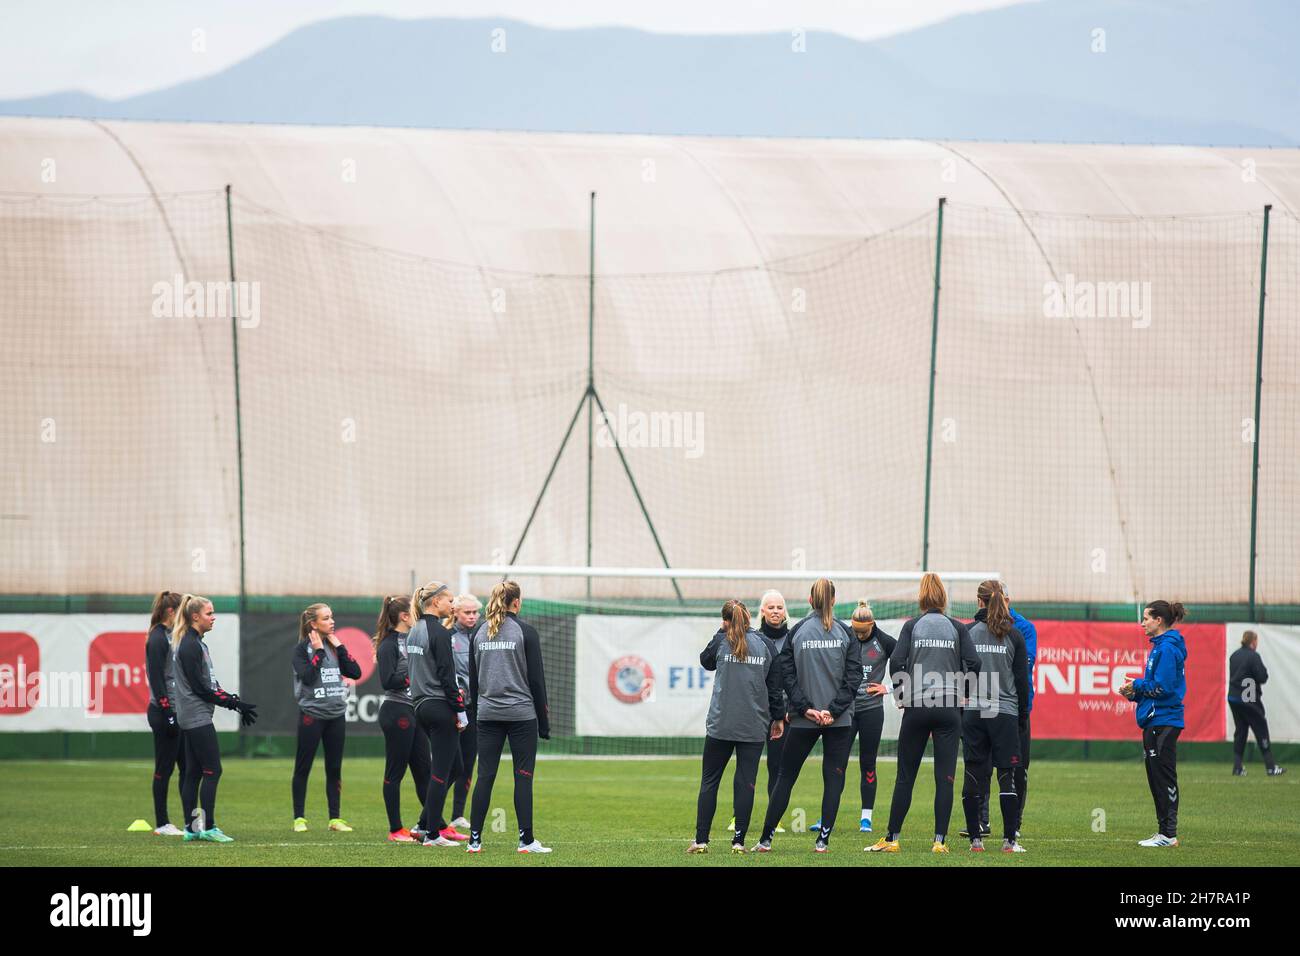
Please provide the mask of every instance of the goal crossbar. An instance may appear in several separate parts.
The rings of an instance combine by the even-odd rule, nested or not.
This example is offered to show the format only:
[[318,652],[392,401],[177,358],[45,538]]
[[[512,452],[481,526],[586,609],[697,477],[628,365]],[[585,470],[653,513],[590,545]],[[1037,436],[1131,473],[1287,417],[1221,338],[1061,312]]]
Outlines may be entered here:
[[[788,569],[764,570],[675,568],[631,568],[571,566],[477,564],[468,564],[460,566],[459,593],[469,592],[471,576],[538,576],[592,578],[613,578],[735,580],[811,581],[821,578],[852,581],[919,582],[925,572],[909,571],[792,570]],[[992,571],[936,571],[944,581],[979,582],[990,579],[1000,580],[1000,573]]]

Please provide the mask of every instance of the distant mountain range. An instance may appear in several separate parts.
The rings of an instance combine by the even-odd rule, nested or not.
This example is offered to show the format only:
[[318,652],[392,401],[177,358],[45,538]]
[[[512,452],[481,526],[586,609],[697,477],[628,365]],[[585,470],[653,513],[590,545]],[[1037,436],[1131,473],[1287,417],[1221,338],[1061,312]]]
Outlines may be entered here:
[[78,91],[0,102],[0,114],[166,120],[752,136],[912,138],[1292,146],[1300,142],[1300,3],[1293,0],[1049,0],[968,15],[871,43],[820,32],[798,38],[781,34],[682,36],[619,28],[552,30],[506,20],[342,18],[309,25],[215,75],[120,100],[104,100]]

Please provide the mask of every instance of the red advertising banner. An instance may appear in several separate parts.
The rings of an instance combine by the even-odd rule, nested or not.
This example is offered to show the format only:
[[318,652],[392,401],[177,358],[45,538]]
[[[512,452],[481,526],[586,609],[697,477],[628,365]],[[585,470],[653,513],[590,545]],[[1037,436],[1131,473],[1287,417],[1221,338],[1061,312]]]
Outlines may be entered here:
[[91,709],[106,714],[144,714],[147,710],[149,695],[145,656],[146,631],[131,631],[127,632],[103,632],[92,638],[88,651],[87,672],[90,676]]
[[35,637],[25,632],[0,631],[0,715],[19,715],[29,713],[39,702],[40,685],[35,676],[39,675],[41,667],[40,649]]
[[[1134,714],[1137,705],[1116,694],[1117,689],[1130,679],[1142,676],[1150,644],[1141,626],[1137,623],[1036,621],[1038,648],[1034,672],[1035,694],[1032,718],[1032,736],[1042,739],[1138,740],[1140,733]],[[1179,739],[1186,741],[1223,741],[1226,734],[1225,697],[1226,693],[1225,628],[1222,624],[1187,624],[1178,628],[1187,643],[1185,714],[1185,729]]]
[[[149,733],[145,718],[148,696],[145,649],[147,617],[139,614],[24,614],[0,616],[0,733],[62,731],[88,732],[125,731]],[[237,693],[240,674],[239,615],[218,615],[216,625],[206,638],[217,674],[224,689]],[[221,709],[213,716],[218,730],[238,730],[238,715]],[[287,685],[290,672],[286,653],[283,674]]]

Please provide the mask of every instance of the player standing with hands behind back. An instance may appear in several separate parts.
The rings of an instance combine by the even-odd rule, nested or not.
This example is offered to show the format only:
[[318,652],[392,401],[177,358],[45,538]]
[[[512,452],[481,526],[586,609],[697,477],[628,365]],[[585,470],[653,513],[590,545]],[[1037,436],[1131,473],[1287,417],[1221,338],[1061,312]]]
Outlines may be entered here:
[[822,578],[813,583],[808,601],[813,612],[793,627],[778,660],[792,717],[778,778],[754,852],[770,852],[774,829],[788,806],[793,787],[805,761],[819,738],[823,743],[823,790],[821,824],[813,852],[825,853],[839,808],[853,736],[852,707],[862,679],[861,642],[833,616],[835,591],[832,581]]
[[1142,731],[1146,771],[1157,814],[1158,833],[1138,844],[1145,847],[1178,847],[1177,834],[1178,794],[1176,759],[1177,740],[1184,726],[1185,664],[1187,651],[1183,636],[1172,627],[1185,616],[1183,604],[1157,600],[1146,605],[1141,623],[1152,645],[1147,661],[1143,678],[1128,682],[1118,690],[1120,694],[1137,703],[1135,716]]
[[965,625],[946,614],[949,599],[941,578],[933,572],[924,572],[918,591],[919,615],[906,621],[901,630],[889,665],[902,713],[897,749],[897,772],[886,836],[864,849],[870,852],[900,852],[899,837],[911,804],[914,785],[927,744],[933,740],[935,789],[934,810],[934,840],[930,852],[949,853],[946,837],[952,811],[954,779],[961,732],[961,704],[970,679],[978,677],[981,664]]

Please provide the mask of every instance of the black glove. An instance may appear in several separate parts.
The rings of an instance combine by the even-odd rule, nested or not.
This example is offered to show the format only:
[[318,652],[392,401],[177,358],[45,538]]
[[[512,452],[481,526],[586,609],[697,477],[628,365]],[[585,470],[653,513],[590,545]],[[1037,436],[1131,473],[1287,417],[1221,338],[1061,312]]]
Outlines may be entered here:
[[172,706],[169,698],[165,697],[159,699],[158,703],[164,723],[164,732],[166,737],[171,738],[177,737],[179,733],[179,728],[175,711]]
[[540,728],[538,733],[539,739],[546,740],[550,740],[550,731],[549,726]]
[[237,701],[235,709],[239,712],[241,720],[241,726],[248,727],[255,723],[257,719],[256,709],[256,705],[241,701]]

